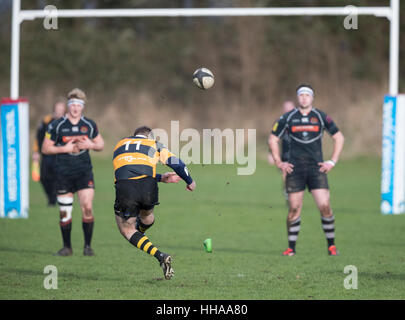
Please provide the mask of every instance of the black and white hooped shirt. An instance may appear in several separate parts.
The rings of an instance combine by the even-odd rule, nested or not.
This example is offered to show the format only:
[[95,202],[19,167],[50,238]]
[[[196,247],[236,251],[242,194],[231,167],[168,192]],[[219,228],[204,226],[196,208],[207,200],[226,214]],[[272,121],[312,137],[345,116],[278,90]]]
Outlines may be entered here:
[[330,135],[336,134],[339,130],[332,118],[320,110],[313,108],[311,110],[307,115],[303,115],[297,107],[296,109],[284,114],[274,124],[272,131],[273,134],[280,138],[287,132],[289,136],[289,154],[288,156],[289,162],[293,164],[302,162],[316,164],[323,161],[322,144],[323,131],[326,129]]

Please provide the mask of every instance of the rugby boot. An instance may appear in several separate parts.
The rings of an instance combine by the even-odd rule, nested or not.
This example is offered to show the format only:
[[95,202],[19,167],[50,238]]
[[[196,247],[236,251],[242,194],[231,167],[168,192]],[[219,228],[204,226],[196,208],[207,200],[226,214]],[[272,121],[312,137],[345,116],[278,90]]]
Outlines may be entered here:
[[335,256],[339,255],[339,251],[337,249],[335,245],[330,245],[332,246],[329,246],[328,250],[328,254],[331,256]]
[[172,257],[169,255],[165,253],[162,253],[162,258],[160,264],[161,267],[163,271],[164,276],[166,280],[170,280],[174,275],[174,271],[172,267],[171,266],[172,261]]
[[294,256],[296,254],[295,250],[291,249],[292,248],[288,248],[281,254],[284,256]]
[[83,255],[88,256],[93,256],[95,255],[93,249],[89,246],[85,246],[84,248]]
[[73,253],[72,249],[67,247],[64,247],[61,249],[56,253],[53,255],[62,256],[71,256]]

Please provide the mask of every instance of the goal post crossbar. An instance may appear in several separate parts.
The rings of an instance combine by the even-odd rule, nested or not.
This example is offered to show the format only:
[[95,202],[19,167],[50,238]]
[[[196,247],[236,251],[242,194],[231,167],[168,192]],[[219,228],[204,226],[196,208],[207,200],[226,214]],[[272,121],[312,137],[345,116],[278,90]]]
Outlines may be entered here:
[[19,97],[20,34],[21,24],[23,21],[41,18],[92,18],[135,17],[188,17],[221,16],[335,16],[362,15],[370,15],[378,17],[384,17],[388,19],[390,24],[390,46],[389,69],[389,93],[392,95],[398,95],[399,59],[399,0],[390,0],[390,6],[372,7],[358,7],[354,6],[338,7],[278,7],[270,8],[266,7],[256,8],[171,8],[149,9],[66,9],[51,11],[53,10],[21,10],[21,0],[13,0],[12,15],[11,75],[10,80],[10,97],[16,99]]
[[[351,13],[355,13],[359,15],[373,15],[377,17],[385,17],[390,19],[391,15],[391,7],[358,7],[350,6],[348,7],[305,7],[283,8],[269,8],[265,7],[251,8],[192,8],[188,9],[176,8],[148,9],[72,9],[57,10],[57,18],[64,18],[105,17],[183,17],[226,16],[298,16],[343,15],[347,15]],[[20,21],[49,17],[50,13],[44,10],[25,10],[20,12]]]

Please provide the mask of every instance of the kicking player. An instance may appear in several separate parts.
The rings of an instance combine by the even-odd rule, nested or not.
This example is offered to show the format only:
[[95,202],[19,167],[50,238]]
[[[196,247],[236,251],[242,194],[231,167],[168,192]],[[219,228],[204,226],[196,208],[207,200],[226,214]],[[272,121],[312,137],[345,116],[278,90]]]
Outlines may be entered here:
[[60,208],[60,225],[63,241],[63,248],[58,251],[56,255],[63,256],[69,256],[73,254],[71,243],[72,215],[72,209],[74,193],[77,193],[82,213],[82,226],[84,234],[84,249],[83,254],[87,256],[93,256],[94,252],[91,246],[91,242],[94,224],[93,208],[92,204],[94,196],[94,181],[89,150],[100,151],[104,148],[104,141],[96,126],[95,122],[83,116],[83,111],[86,100],[86,94],[81,90],[77,88],[68,93],[68,112],[65,116],[50,123],[42,146],[42,153],[56,156],[55,165],[56,169],[57,201]]
[[[274,125],[269,141],[270,147],[276,164],[286,175],[286,187],[289,203],[289,210],[287,219],[288,247],[282,254],[288,256],[293,256],[296,252],[295,248],[301,222],[301,213],[304,193],[307,186],[313,197],[321,214],[322,226],[326,236],[329,255],[339,255],[335,245],[335,228],[334,223],[335,219],[330,204],[330,195],[327,174],[337,163],[344,144],[344,137],[332,119],[322,111],[313,107],[314,91],[310,85],[304,84],[297,87],[298,108],[283,115]],[[331,159],[327,161],[323,161],[322,146],[322,138],[325,128],[334,139],[334,147]],[[290,155],[288,161],[284,161],[280,158],[280,154],[278,142],[286,131],[290,137]]]
[[[158,204],[158,189],[157,182],[175,183],[183,179],[187,185],[187,190],[194,191],[197,185],[191,177],[184,163],[160,143],[152,138],[152,129],[144,126],[136,129],[133,136],[120,140],[114,149],[113,162],[115,177],[116,198],[114,207],[116,222],[121,233],[132,245],[156,258],[163,270],[164,275],[167,280],[172,279],[174,272],[171,266],[172,256],[159,251],[150,241],[144,233],[152,226],[155,220],[153,212],[154,206]],[[159,161],[173,169],[175,172],[168,172],[162,175],[156,173],[156,165]]]

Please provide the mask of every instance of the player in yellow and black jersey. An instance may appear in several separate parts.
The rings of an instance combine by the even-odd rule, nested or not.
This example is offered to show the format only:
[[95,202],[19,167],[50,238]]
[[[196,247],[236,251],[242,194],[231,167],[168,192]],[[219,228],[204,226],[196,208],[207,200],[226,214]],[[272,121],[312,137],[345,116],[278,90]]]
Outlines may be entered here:
[[[176,183],[183,179],[187,185],[187,190],[194,191],[196,185],[182,160],[178,158],[159,142],[151,138],[152,130],[146,126],[136,129],[133,136],[120,140],[114,149],[113,162],[115,178],[116,197],[114,208],[117,224],[121,233],[131,244],[153,256],[158,260],[163,270],[166,279],[170,279],[175,275],[171,265],[172,259],[170,255],[159,251],[149,240],[144,233],[153,225],[155,218],[153,212],[154,206],[159,204],[158,199],[158,182],[171,183]],[[156,173],[156,166],[159,161],[171,168],[176,172],[168,172],[162,175]]]

